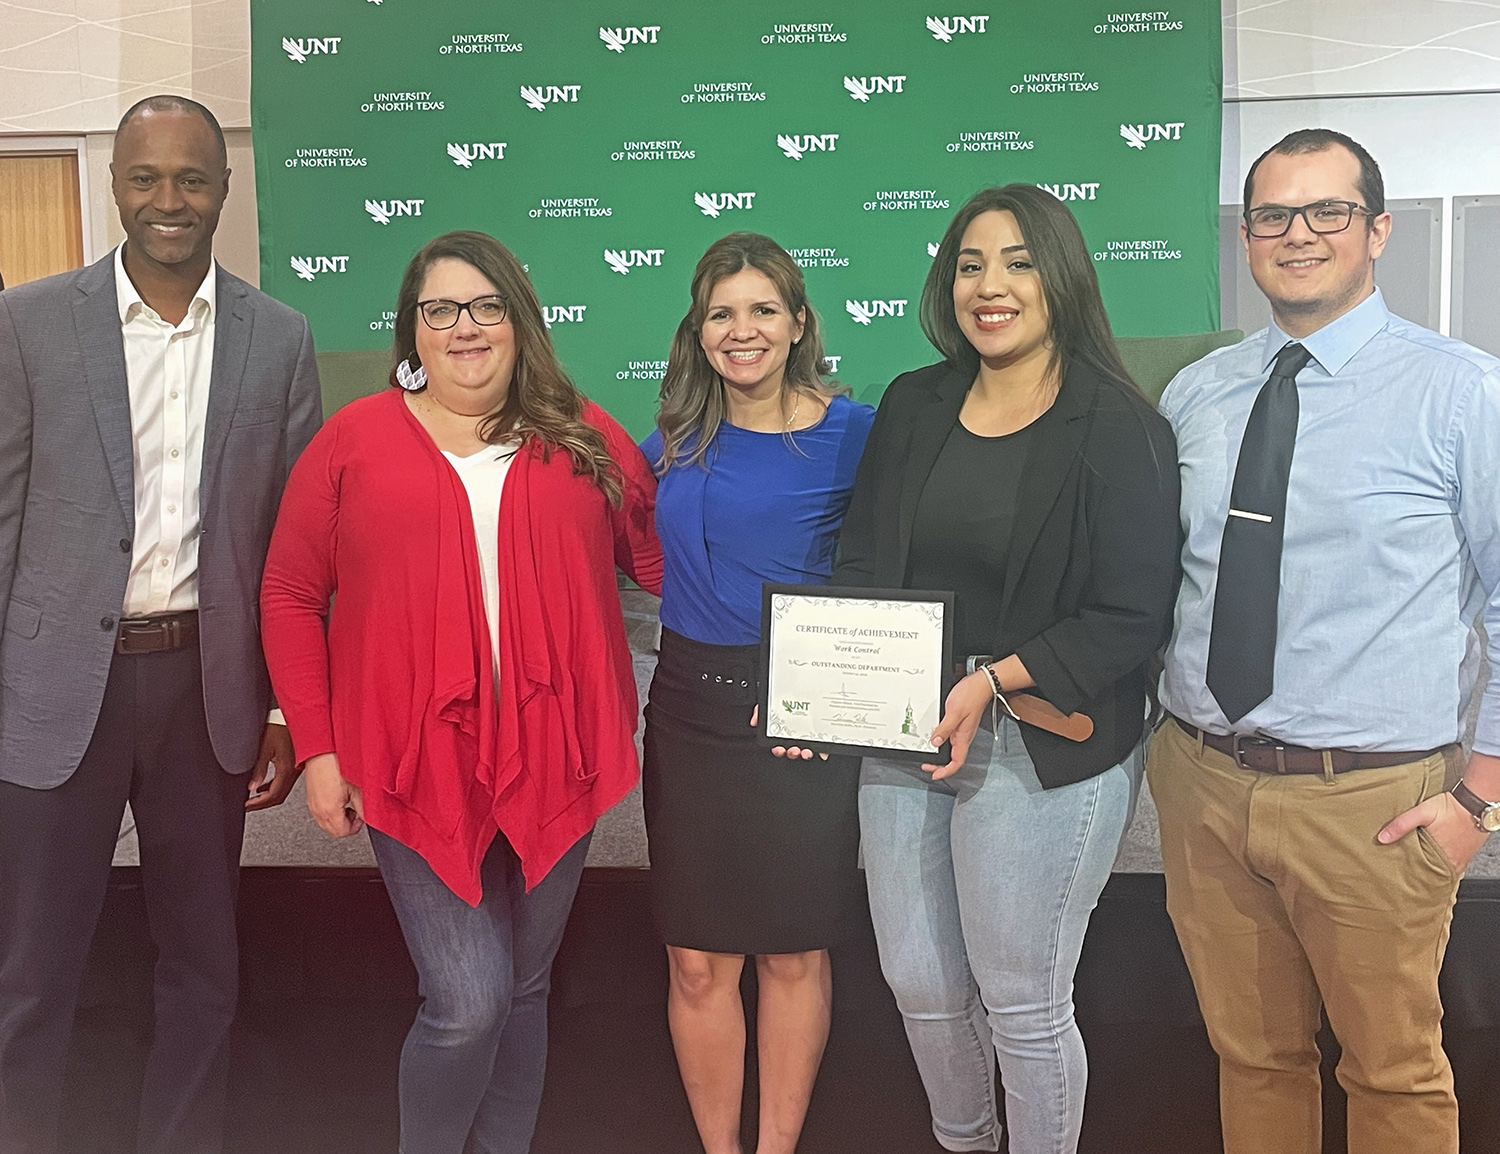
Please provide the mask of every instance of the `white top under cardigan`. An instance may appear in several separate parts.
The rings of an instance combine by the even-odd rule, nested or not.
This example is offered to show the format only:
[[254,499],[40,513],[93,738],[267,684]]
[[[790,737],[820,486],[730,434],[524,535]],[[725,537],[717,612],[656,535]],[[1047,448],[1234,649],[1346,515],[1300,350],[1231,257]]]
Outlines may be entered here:
[[444,451],[443,455],[457,472],[465,487],[473,520],[480,570],[483,602],[491,642],[495,679],[499,679],[498,576],[498,511],[505,481],[519,441],[508,441],[486,447],[475,454],[463,457]]

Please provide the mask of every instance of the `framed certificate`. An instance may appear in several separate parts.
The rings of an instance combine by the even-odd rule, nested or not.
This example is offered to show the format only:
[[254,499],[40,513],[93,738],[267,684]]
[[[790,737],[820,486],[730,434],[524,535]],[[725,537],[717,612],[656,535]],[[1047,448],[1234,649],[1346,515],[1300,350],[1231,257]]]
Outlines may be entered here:
[[767,584],[763,592],[759,733],[769,745],[803,745],[831,753],[881,756],[916,762],[943,763],[949,754],[930,745],[929,736],[941,718],[953,675],[953,597],[952,593],[828,586]]

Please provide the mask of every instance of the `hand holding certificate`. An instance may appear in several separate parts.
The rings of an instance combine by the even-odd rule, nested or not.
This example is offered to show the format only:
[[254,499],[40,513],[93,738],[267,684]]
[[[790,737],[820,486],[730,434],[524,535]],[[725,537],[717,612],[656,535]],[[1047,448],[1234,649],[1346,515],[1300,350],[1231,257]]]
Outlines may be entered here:
[[822,586],[767,585],[764,592],[762,632],[763,677],[759,727],[763,738],[780,745],[811,745],[837,753],[893,757],[922,762],[941,755],[928,740],[942,715],[952,671],[952,594],[904,590],[875,590]]

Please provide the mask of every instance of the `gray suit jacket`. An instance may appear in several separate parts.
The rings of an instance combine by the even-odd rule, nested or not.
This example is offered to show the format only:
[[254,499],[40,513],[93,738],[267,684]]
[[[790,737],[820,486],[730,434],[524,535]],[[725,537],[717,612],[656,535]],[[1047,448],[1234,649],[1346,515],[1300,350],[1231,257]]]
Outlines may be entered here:
[[[125,364],[111,254],[92,266],[0,292],[0,713],[0,779],[32,788],[55,788],[75,772],[93,734],[113,654],[113,643],[127,584],[134,531],[133,448]],[[271,693],[259,639],[258,593],[265,553],[288,470],[321,424],[321,397],[307,319],[221,269],[217,270],[217,317],[200,491],[199,612],[203,678],[208,728],[217,760],[228,773],[248,772],[259,748]]]

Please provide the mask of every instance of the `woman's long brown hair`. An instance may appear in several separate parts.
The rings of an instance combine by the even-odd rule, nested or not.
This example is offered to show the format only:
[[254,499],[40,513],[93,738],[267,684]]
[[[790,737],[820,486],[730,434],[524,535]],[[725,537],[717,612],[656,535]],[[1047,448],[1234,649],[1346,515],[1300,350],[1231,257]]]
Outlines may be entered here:
[[749,267],[768,276],[793,320],[805,309],[803,335],[791,348],[785,368],[781,404],[785,414],[789,395],[799,392],[827,399],[849,391],[825,378],[827,372],[817,315],[809,303],[800,268],[779,244],[765,235],[737,231],[715,241],[698,261],[691,283],[691,304],[674,335],[660,392],[660,405],[656,423],[662,437],[662,458],[651,463],[659,476],[676,464],[702,463],[727,411],[723,383],[710,364],[699,340],[714,290],[721,281]]
[[419,293],[432,264],[444,259],[462,260],[488,279],[506,303],[515,338],[516,354],[509,388],[500,409],[483,417],[477,433],[488,444],[536,436],[543,444],[544,461],[555,448],[570,454],[575,475],[587,475],[616,508],[622,501],[622,475],[607,448],[602,432],[582,419],[585,398],[558,362],[534,289],[521,264],[506,247],[489,235],[475,231],[456,231],[439,236],[423,247],[411,260],[402,279],[397,302],[390,383],[396,385],[395,366],[405,359],[416,368],[415,333]]
[[953,368],[971,377],[978,371],[979,357],[958,324],[952,296],[960,244],[969,224],[980,214],[994,210],[1012,213],[1039,276],[1050,319],[1049,335],[1053,346],[1051,369],[1060,379],[1071,362],[1086,365],[1118,392],[1150,407],[1119,356],[1086,241],[1071,211],[1053,195],[1033,185],[1015,183],[978,190],[957,212],[945,232],[924,284],[919,313],[922,331]]

